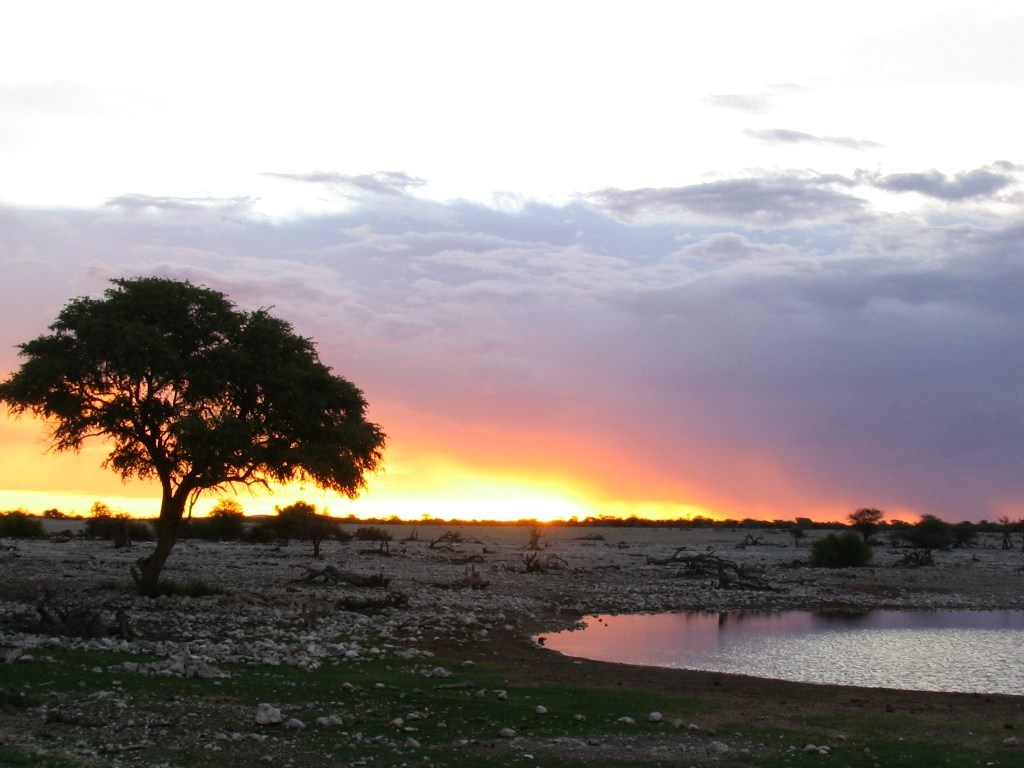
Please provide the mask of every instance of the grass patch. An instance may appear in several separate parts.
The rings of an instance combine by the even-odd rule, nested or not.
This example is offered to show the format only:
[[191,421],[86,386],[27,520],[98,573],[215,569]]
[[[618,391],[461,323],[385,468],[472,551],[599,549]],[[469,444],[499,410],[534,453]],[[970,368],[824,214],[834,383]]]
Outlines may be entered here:
[[[125,654],[82,652],[57,652],[5,668],[4,687],[13,709],[0,726],[36,731],[52,757],[38,757],[10,746],[0,753],[0,765],[55,766],[107,764],[102,758],[118,753],[121,765],[164,764],[174,766],[217,764],[219,768],[250,768],[264,757],[299,768],[367,762],[374,766],[422,765],[469,766],[607,766],[653,765],[630,750],[663,749],[659,764],[701,764],[707,759],[701,751],[716,738],[734,744],[734,750],[714,759],[715,765],[773,768],[828,765],[834,768],[936,765],[1024,766],[1021,750],[1002,748],[1002,725],[989,722],[980,708],[976,721],[959,724],[978,733],[976,750],[944,739],[942,717],[899,712],[867,711],[821,721],[814,718],[767,727],[729,721],[713,693],[654,692],[643,689],[521,681],[521,671],[490,662],[466,666],[455,660],[331,660],[312,673],[289,667],[223,665],[231,677],[220,679],[149,677],[110,669],[124,661],[145,662],[153,659]],[[256,705],[266,702],[307,725],[304,731],[254,724]],[[702,721],[717,711],[721,736],[672,727],[672,719]],[[829,757],[801,752],[806,743],[827,744],[834,749]],[[513,745],[498,735],[502,728],[513,728],[524,741]],[[339,727],[317,727],[317,717],[340,717]],[[646,722],[651,711],[661,712],[664,723]],[[428,676],[438,666],[450,671],[450,677]],[[634,718],[634,724],[620,723],[621,716]],[[575,748],[559,747],[575,739]]]

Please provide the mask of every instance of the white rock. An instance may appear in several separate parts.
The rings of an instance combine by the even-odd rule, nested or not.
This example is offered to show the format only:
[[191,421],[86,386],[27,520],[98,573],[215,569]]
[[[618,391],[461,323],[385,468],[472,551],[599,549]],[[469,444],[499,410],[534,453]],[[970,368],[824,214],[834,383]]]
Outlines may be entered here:
[[295,730],[305,730],[306,726],[304,722],[294,718],[291,718],[284,722],[284,727],[288,729]]
[[499,735],[501,738],[510,739],[516,738],[517,733],[514,729],[510,728],[504,728],[499,731]]
[[1002,742],[1003,746],[1011,747],[1019,745],[1019,739],[1015,736],[1005,738]]
[[802,751],[805,753],[816,753],[820,749],[816,745],[808,743],[804,747]]
[[508,692],[505,690],[497,690],[496,695],[498,699],[503,701],[508,699]]
[[417,749],[421,746],[420,742],[415,739],[411,737],[405,741],[405,747],[411,749]]
[[395,728],[400,728],[404,726],[405,721],[400,717],[396,717],[391,721],[390,725]]
[[326,716],[318,717],[315,722],[318,727],[334,727],[341,726],[343,723],[342,719],[336,715]]
[[654,711],[648,715],[648,722],[655,723],[659,723],[663,721],[663,716],[660,712]]
[[629,716],[619,717],[616,722],[627,725],[635,725],[635,720]]
[[545,715],[548,713],[548,709],[542,705],[538,705],[535,709],[536,715]]
[[284,720],[280,710],[267,703],[262,703],[258,705],[255,715],[255,722],[260,725],[270,725],[279,724]]
[[712,741],[707,748],[707,753],[714,755],[722,755],[727,753],[731,750],[725,743],[718,741]]

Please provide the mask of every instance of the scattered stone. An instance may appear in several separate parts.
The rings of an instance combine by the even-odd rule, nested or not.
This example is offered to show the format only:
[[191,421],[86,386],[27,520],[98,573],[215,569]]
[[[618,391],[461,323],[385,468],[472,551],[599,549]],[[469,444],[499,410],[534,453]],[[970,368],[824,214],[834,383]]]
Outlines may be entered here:
[[291,718],[284,722],[283,727],[287,729],[293,730],[297,730],[301,731],[306,729],[305,723],[295,718]]
[[499,737],[506,739],[512,739],[517,737],[517,733],[514,729],[506,727],[499,731]]
[[538,705],[535,709],[536,715],[545,715],[548,713],[548,709],[542,705]]
[[663,720],[663,716],[660,712],[654,711],[648,715],[648,722],[653,723],[661,723]]
[[1019,739],[1015,736],[1005,738],[1002,742],[1003,746],[1010,747],[1014,747],[1019,745]]
[[255,715],[255,722],[259,725],[274,725],[279,724],[284,720],[281,712],[278,708],[266,703],[262,703],[258,705]]
[[802,751],[805,753],[816,753],[819,751],[819,747],[813,744],[809,743],[803,747]]
[[315,722],[318,727],[337,727],[343,725],[342,719],[336,715],[326,716],[318,717]]
[[627,715],[622,717],[618,718],[616,722],[626,725],[635,725],[635,720]]
[[416,738],[408,737],[405,743],[405,747],[409,749],[419,749],[421,746],[420,742],[415,739]]
[[722,755],[727,754],[730,750],[728,745],[719,741],[711,741],[707,748],[708,755]]

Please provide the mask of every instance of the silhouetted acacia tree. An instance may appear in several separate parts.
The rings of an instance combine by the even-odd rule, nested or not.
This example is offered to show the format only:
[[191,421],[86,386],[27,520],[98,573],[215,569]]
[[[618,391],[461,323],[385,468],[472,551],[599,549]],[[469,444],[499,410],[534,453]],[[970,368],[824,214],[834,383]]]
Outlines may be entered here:
[[364,486],[364,475],[379,468],[386,435],[365,417],[366,403],[359,389],[321,364],[312,341],[295,334],[290,324],[263,311],[241,311],[221,292],[166,278],[114,279],[102,298],[79,297],[66,305],[50,328],[51,333],[20,345],[23,366],[0,385],[0,398],[13,413],[31,412],[52,422],[52,447],[59,451],[78,450],[87,437],[107,437],[113,445],[104,464],[124,477],[157,478],[162,492],[155,550],[140,562],[136,580],[141,591],[155,594],[163,568],[181,530],[185,511],[203,491],[239,484],[248,485],[305,480],[354,498]]
[[884,516],[883,512],[877,509],[869,508],[861,508],[847,515],[853,528],[860,532],[865,542],[869,542],[870,538],[877,529]]

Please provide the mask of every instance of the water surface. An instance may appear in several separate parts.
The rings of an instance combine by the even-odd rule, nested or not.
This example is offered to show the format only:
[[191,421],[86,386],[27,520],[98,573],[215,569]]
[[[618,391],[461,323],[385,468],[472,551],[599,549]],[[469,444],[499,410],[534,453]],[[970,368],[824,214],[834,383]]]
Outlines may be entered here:
[[804,682],[918,690],[1024,694],[1024,666],[1019,662],[1024,648],[1024,611],[872,611],[855,614],[788,612],[673,613],[642,615],[607,615],[587,617],[584,628],[545,635],[545,647],[567,655],[604,661],[721,672]]

